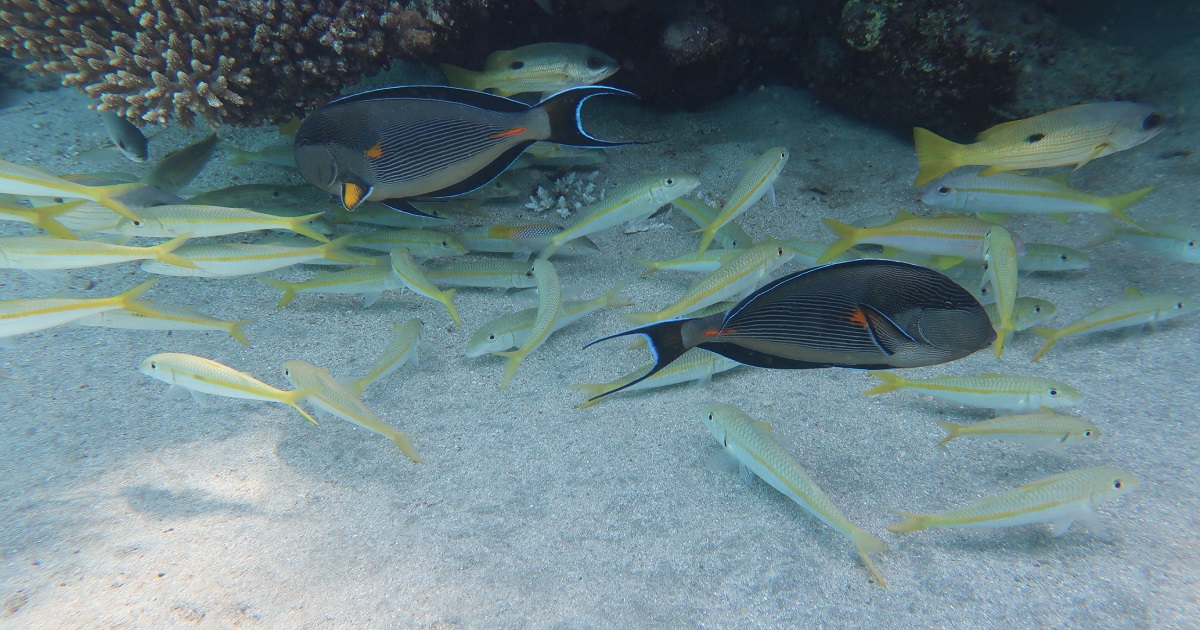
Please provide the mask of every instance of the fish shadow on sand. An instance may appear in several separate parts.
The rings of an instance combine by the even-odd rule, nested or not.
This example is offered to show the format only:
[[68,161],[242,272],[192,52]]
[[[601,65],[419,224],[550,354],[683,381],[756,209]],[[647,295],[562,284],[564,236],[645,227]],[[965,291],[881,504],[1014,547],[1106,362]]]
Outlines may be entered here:
[[253,510],[252,505],[247,503],[224,501],[213,497],[204,491],[190,490],[175,491],[167,488],[140,485],[122,489],[121,494],[133,510],[149,517],[161,519],[199,516],[218,513],[237,514],[250,514]]

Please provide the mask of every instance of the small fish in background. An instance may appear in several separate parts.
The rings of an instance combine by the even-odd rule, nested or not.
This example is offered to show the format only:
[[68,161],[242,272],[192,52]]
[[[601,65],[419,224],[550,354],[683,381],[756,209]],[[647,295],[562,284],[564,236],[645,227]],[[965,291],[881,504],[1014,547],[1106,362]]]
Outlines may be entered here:
[[141,183],[172,193],[178,193],[200,173],[210,160],[218,145],[219,141],[216,133],[212,132],[204,138],[192,144],[170,152],[157,162],[142,179]]
[[582,410],[602,400],[601,395],[608,391],[620,388],[628,392],[663,387],[688,382],[708,383],[714,375],[743,366],[739,362],[700,348],[694,348],[689,350],[662,369],[655,372],[647,378],[640,378],[655,368],[653,363],[643,365],[612,381],[605,383],[583,383],[569,385],[574,389],[583,393],[588,399],[576,406],[576,410]]
[[714,272],[740,252],[736,250],[719,249],[708,249],[700,254],[692,252],[670,259],[663,260],[629,259],[633,262],[643,266],[646,270],[643,275],[648,275],[665,270],[683,272],[710,273]]
[[748,161],[748,167],[739,181],[727,196],[727,200],[716,217],[706,225],[696,231],[701,235],[697,254],[702,254],[709,246],[720,229],[759,201],[763,196],[767,196],[776,204],[774,184],[791,155],[785,147],[774,147],[765,151],[762,155]]
[[457,326],[462,327],[463,324],[453,302],[456,289],[441,290],[427,277],[424,271],[405,248],[395,248],[390,255],[391,270],[403,285],[419,295],[438,301],[442,303]]
[[232,166],[239,166],[250,163],[260,163],[290,169],[297,168],[294,149],[292,143],[271,145],[254,151],[245,150],[223,142],[220,147],[233,155],[227,163]]
[[[680,210],[701,228],[710,224],[721,212],[721,208],[715,207],[700,199],[689,196],[683,196],[671,201],[672,206]],[[754,239],[737,223],[733,221],[728,221],[715,233],[714,240],[722,249],[732,250],[745,249],[754,244]]]
[[628,335],[641,335],[649,341],[655,360],[655,368],[637,380],[600,394],[597,398],[631,386],[661,370],[692,347],[699,347],[751,366],[779,369],[805,369],[829,367],[873,368],[930,366],[965,357],[991,344],[996,335],[982,306],[969,292],[939,272],[912,264],[886,260],[861,259],[808,269],[778,279],[753,292],[728,311],[700,318],[676,319],[643,326],[598,339],[585,346]]
[[947,176],[937,181],[921,198],[924,203],[931,206],[959,210],[978,214],[985,219],[991,215],[1030,214],[1047,215],[1064,224],[1071,213],[1099,213],[1136,225],[1124,212],[1154,190],[1153,186],[1110,197],[1092,194],[1069,187],[1065,174],[1046,178],[1008,173],[1000,173],[986,177],[978,174],[966,174]]
[[1041,328],[1033,328],[1032,331],[1046,340],[1033,358],[1033,362],[1037,361],[1062,338],[1082,334],[1131,327],[1140,327],[1148,324],[1152,325],[1196,312],[1200,307],[1195,300],[1174,294],[1164,294],[1144,295],[1132,288],[1126,291],[1128,298],[1109,305],[1098,307],[1088,314],[1059,329]]
[[24,196],[56,198],[55,203],[62,203],[62,198],[71,199],[83,199],[93,201],[131,220],[138,220],[138,215],[121,199],[122,195],[128,194],[141,187],[137,184],[123,184],[104,186],[88,186],[76,183],[42,171],[0,159],[0,193]]
[[735,459],[742,469],[743,478],[747,478],[751,472],[845,537],[855,546],[864,565],[879,586],[886,588],[887,584],[869,558],[869,554],[882,552],[885,546],[882,540],[852,523],[832,500],[808,474],[799,461],[775,437],[769,423],[756,421],[737,406],[726,404],[714,404],[705,408],[704,423],[718,443],[723,447],[722,455]]
[[959,144],[945,139],[923,128],[914,128],[914,140],[920,167],[914,186],[921,186],[959,167],[975,165],[989,167],[979,174],[986,177],[1006,171],[1072,165],[1078,169],[1091,160],[1135,147],[1153,138],[1164,130],[1165,115],[1152,105],[1121,101],[1083,104],[1063,108],[1025,119],[999,124],[980,133],[973,144]]
[[7,338],[64,325],[99,313],[120,309],[151,313],[156,312],[140,297],[155,284],[157,280],[149,280],[115,296],[104,298],[63,298],[17,299],[0,301],[0,339]]
[[1111,232],[1111,237],[1131,245],[1150,254],[1162,257],[1174,262],[1193,264],[1200,264],[1200,230],[1187,225],[1162,221],[1143,221],[1140,225],[1141,230],[1128,230],[1118,229]]
[[363,308],[368,307],[375,303],[384,291],[402,289],[404,285],[387,263],[356,267],[334,272],[318,271],[309,281],[291,282],[265,277],[257,278],[261,283],[284,292],[277,304],[277,309],[288,305],[298,294],[318,293],[339,294],[363,294],[364,298]]
[[514,164],[515,169],[531,168],[570,169],[598,166],[607,162],[607,153],[601,150],[568,146],[544,142],[536,142],[523,153]]
[[79,319],[73,323],[84,326],[134,330],[157,331],[200,331],[215,330],[224,331],[236,340],[247,346],[251,346],[243,327],[257,320],[253,319],[228,321],[218,319],[199,313],[190,307],[143,300],[144,311],[135,311],[120,309],[102,312]]
[[559,92],[534,105],[483,92],[440,86],[406,86],[373,90],[332,100],[306,118],[295,136],[295,158],[301,175],[313,186],[339,196],[345,210],[353,210],[365,201],[378,201],[400,212],[428,216],[406,200],[417,197],[444,198],[471,192],[493,180],[509,167],[525,149],[537,141],[596,148],[610,148],[630,144],[596,139],[583,129],[580,113],[584,102],[599,95],[632,95],[624,90],[602,86],[577,87]]
[[198,193],[181,203],[185,205],[220,206],[239,208],[255,208],[265,206],[277,207],[295,205],[311,201],[309,193],[317,192],[307,185],[255,184],[239,184],[215,190]]
[[1091,265],[1091,260],[1084,252],[1062,245],[1039,243],[1025,243],[1025,253],[1018,256],[1018,268],[1021,273],[1038,273],[1043,272],[1050,273],[1081,270],[1088,269]]
[[1018,258],[1014,241],[1008,230],[996,224],[985,233],[983,250],[984,266],[984,284],[992,287],[996,298],[997,323],[996,328],[997,337],[993,344],[993,348],[996,358],[1000,358],[1007,339],[1015,332],[1013,318],[1017,294],[1018,272]]
[[[474,333],[468,343],[465,355],[469,358],[476,358],[488,353],[497,353],[517,348],[523,345],[537,318],[538,307],[534,306],[502,316],[487,323]],[[603,308],[620,308],[633,304],[620,293],[629,285],[627,280],[619,283],[604,294],[589,300],[570,300],[563,303],[559,315],[551,327],[551,334],[584,317]]]
[[320,410],[388,438],[408,457],[415,463],[421,463],[421,459],[409,440],[410,436],[392,429],[387,423],[364,404],[355,393],[342,384],[326,370],[300,360],[291,360],[283,363],[283,376],[302,394],[301,398]]
[[406,364],[418,365],[418,347],[422,339],[423,323],[419,318],[412,318],[404,322],[398,322],[393,325],[393,336],[387,347],[380,353],[371,369],[365,376],[352,382],[347,387],[359,398],[367,386],[376,381],[389,375]]
[[398,248],[404,248],[415,258],[427,258],[457,256],[464,254],[468,251],[467,245],[455,235],[429,230],[413,230],[396,230],[376,231],[364,234],[352,235],[350,243],[352,247],[388,253]]
[[439,64],[451,85],[474,90],[491,91],[502,96],[509,96],[517,94],[555,92],[573,87],[595,84],[613,75],[621,68],[616,60],[602,52],[580,44],[553,42],[546,42],[491,53],[485,61],[483,71],[473,71],[445,63]]
[[[859,245],[870,244],[899,249],[908,252],[973,260],[981,260],[984,235],[996,224],[967,216],[918,217],[901,209],[891,223],[875,227],[861,228],[829,218],[821,220],[839,239],[828,247],[816,262],[822,264]],[[1024,252],[1023,242],[1014,240],[1018,255]]]
[[959,438],[966,437],[1013,442],[1025,446],[1027,455],[1042,449],[1059,449],[1070,444],[1095,441],[1101,439],[1101,431],[1091,422],[1083,418],[1058,414],[1046,407],[1036,412],[1018,415],[1008,415],[965,425],[941,421],[937,423],[946,433],[945,437],[936,444],[940,446]]
[[903,389],[925,394],[939,400],[981,408],[1017,412],[1026,412],[1044,407],[1055,408],[1079,405],[1083,397],[1078,390],[1063,382],[1049,378],[987,373],[972,377],[939,376],[927,379],[909,379],[884,371],[870,371],[869,375],[879,379],[882,383],[864,392],[868,397]]
[[892,510],[903,519],[886,528],[890,531],[900,533],[920,531],[931,528],[998,528],[1048,522],[1055,537],[1065,535],[1073,523],[1080,522],[1097,535],[1103,535],[1103,527],[1096,517],[1094,510],[1097,506],[1126,494],[1140,485],[1141,479],[1132,473],[1111,467],[1103,466],[1075,470],[1051,476],[1025,485],[996,496],[985,498],[970,505],[936,514],[914,514]]
[[139,128],[134,125],[125,118],[110,110],[101,110],[100,113],[105,131],[110,139],[116,147],[125,157],[134,162],[139,163],[145,163],[149,156],[148,140]]
[[546,340],[554,329],[554,325],[562,310],[562,293],[560,279],[552,263],[548,259],[542,258],[533,262],[533,271],[536,281],[539,302],[535,319],[526,336],[524,343],[516,350],[496,353],[508,359],[499,389],[504,390],[512,379],[523,360]]
[[206,395],[284,403],[291,407],[314,425],[318,422],[298,405],[310,391],[287,391],[278,389],[263,382],[246,373],[207,358],[181,353],[159,353],[146,358],[139,366],[139,371],[152,378],[169,384],[167,398],[175,396],[181,391],[189,392],[195,401],[202,406],[206,405]]

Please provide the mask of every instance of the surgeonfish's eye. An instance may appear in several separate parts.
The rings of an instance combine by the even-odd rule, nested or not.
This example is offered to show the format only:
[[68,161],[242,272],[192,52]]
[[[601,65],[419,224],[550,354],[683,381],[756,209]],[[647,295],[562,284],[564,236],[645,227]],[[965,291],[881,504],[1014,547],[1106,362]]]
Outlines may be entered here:
[[601,68],[603,65],[603,61],[598,57],[593,55],[586,58],[586,64],[589,69],[595,70]]
[[953,304],[951,301],[947,300],[943,302],[943,307],[948,310],[953,308]]
[[1160,113],[1156,112],[1147,116],[1142,122],[1142,128],[1146,130],[1154,129],[1163,123],[1163,117]]
[[948,194],[951,192],[951,188],[947,186],[940,186],[937,190],[938,193],[943,194]]
[[1056,389],[1050,389],[1049,392],[1050,396],[1054,397],[1058,395],[1058,390]]
[[1113,483],[1114,490],[1115,489],[1121,489],[1123,484],[1121,480],[1119,479],[1115,479]]
[[511,69],[516,70],[523,68],[525,62],[517,60],[511,63],[510,66]]

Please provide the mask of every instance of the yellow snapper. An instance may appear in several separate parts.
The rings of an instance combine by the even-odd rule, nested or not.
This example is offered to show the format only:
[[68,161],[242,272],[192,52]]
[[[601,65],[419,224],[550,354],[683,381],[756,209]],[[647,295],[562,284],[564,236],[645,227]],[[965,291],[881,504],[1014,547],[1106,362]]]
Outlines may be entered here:
[[[838,236],[839,240],[829,246],[816,262],[824,264],[843,252],[862,244],[872,244],[888,247],[893,247],[909,252],[976,260],[981,259],[984,235],[995,224],[971,217],[941,217],[923,218],[900,210],[893,222],[877,227],[860,228],[829,218],[822,219],[826,226]],[[1018,255],[1024,251],[1023,244],[1016,242]]]
[[1015,244],[1011,235],[1005,227],[995,225],[985,233],[983,255],[985,267],[985,284],[990,284],[996,296],[997,314],[996,339],[993,343],[993,348],[996,359],[1001,356],[1004,344],[1014,331],[1013,315],[1017,298],[1018,260]]
[[0,159],[0,193],[31,196],[91,200],[131,220],[136,220],[139,216],[119,198],[140,188],[139,184],[123,184],[104,186],[85,186],[36,169],[20,165]]
[[1111,330],[1160,322],[1196,312],[1197,306],[1195,300],[1172,294],[1142,295],[1134,291],[1132,296],[1118,302],[1106,306],[1098,307],[1090,313],[1059,329],[1041,328],[1033,328],[1032,331],[1047,340],[1034,356],[1033,361],[1037,361],[1062,338],[1079,334]]
[[0,339],[63,325],[101,312],[122,309],[153,312],[140,298],[157,280],[149,280],[115,296],[104,298],[65,298],[17,299],[0,301]]
[[700,348],[692,348],[660,370],[645,378],[641,378],[654,368],[654,364],[643,365],[612,381],[605,383],[591,383],[571,384],[572,388],[585,394],[589,398],[575,408],[584,409],[602,400],[601,394],[614,390],[633,391],[670,386],[676,384],[695,381],[707,383],[713,375],[739,367],[741,363]]
[[773,436],[770,425],[764,422],[758,422],[736,406],[727,404],[716,404],[706,407],[704,421],[714,438],[744,467],[849,540],[856,548],[863,563],[880,586],[886,588],[886,582],[873,565],[868,554],[884,551],[883,541],[852,523],[829,497],[807,473],[797,458],[793,455]]
[[230,277],[260,273],[318,260],[331,261],[344,264],[369,264],[372,260],[347,253],[346,249],[354,235],[345,235],[331,242],[304,247],[298,247],[266,243],[209,243],[184,245],[174,252],[193,264],[194,268],[184,268],[154,260],[145,261],[141,266],[144,271],[162,275],[193,277]]
[[1141,230],[1115,230],[1113,236],[1117,239],[1153,255],[1160,256],[1173,261],[1200,265],[1200,230],[1183,224],[1160,221],[1145,221],[1140,224]]
[[597,83],[617,72],[621,67],[616,60],[601,52],[580,44],[552,42],[529,45],[510,50],[501,50],[491,53],[486,60],[482,71],[472,71],[449,64],[439,64],[451,85],[476,90],[491,90],[503,96],[534,92],[553,92],[572,87]]
[[87,316],[73,323],[85,326],[137,330],[191,331],[198,330],[222,330],[244,345],[250,345],[244,331],[244,326],[255,321],[254,319],[227,321],[213,318],[198,312],[189,307],[143,300],[142,305],[145,310],[137,311],[122,309],[107,311]]
[[907,379],[885,371],[870,371],[869,375],[879,379],[883,382],[863,393],[868,396],[881,394],[900,389],[915,391],[944,401],[976,407],[1019,412],[1029,411],[1043,407],[1061,407],[1077,405],[1082,399],[1082,394],[1074,388],[1062,382],[1048,378],[986,373],[973,377],[940,376],[928,379]]
[[1093,511],[1095,507],[1125,494],[1140,485],[1141,479],[1132,473],[1111,467],[1102,466],[1075,470],[1051,476],[1025,485],[996,496],[985,498],[970,505],[936,514],[914,514],[894,511],[904,519],[888,527],[890,531],[901,533],[919,531],[934,527],[983,528],[1011,527],[1036,523],[1049,522],[1055,536],[1063,536],[1077,520],[1094,532],[1101,534],[1103,530]]
[[1098,213],[1105,214],[1129,223],[1134,223],[1124,212],[1150,193],[1155,187],[1144,188],[1120,195],[1108,197],[1088,193],[1069,187],[1065,177],[1041,178],[1010,173],[1002,173],[986,177],[976,174],[953,175],[940,179],[921,198],[928,205],[982,214],[1044,214],[1064,223],[1069,213]]
[[405,364],[412,363],[415,367],[418,362],[417,350],[420,343],[423,329],[423,322],[418,318],[413,318],[401,323],[394,323],[393,328],[393,337],[388,346],[381,352],[371,370],[363,377],[352,382],[348,387],[357,396],[361,396],[367,385],[390,374]]
[[536,317],[523,343],[517,350],[496,353],[508,359],[499,389],[504,389],[511,381],[524,358],[543,343],[549,337],[560,314],[562,305],[561,286],[558,274],[548,259],[542,258],[534,262],[533,269],[538,293],[539,303]]
[[[489,353],[497,353],[519,347],[523,345],[537,318],[539,307],[531,307],[502,316],[483,325],[472,337],[468,343],[465,355],[471,359]],[[619,283],[604,294],[590,300],[579,300],[567,301],[562,304],[559,316],[553,323],[550,334],[602,308],[619,308],[633,304],[620,293],[628,286],[626,281]]]
[[188,391],[198,403],[204,405],[206,394],[242,399],[278,402],[288,405],[313,424],[317,424],[316,420],[297,404],[310,392],[304,391],[286,391],[275,388],[246,373],[209,359],[193,355],[180,353],[161,353],[147,357],[138,367],[143,374],[171,385],[167,395],[172,397],[177,390]]
[[69,240],[52,237],[14,237],[0,238],[0,267],[19,269],[27,271],[73,269],[114,264],[131,261],[153,259],[186,268],[194,268],[194,264],[174,252],[188,241],[190,235],[185,234],[152,247],[134,247],[87,240]]
[[384,290],[401,289],[404,285],[390,267],[386,265],[365,265],[335,272],[318,272],[310,280],[299,282],[289,282],[260,276],[259,281],[273,288],[284,291],[276,307],[284,307],[301,293],[364,294],[364,308],[372,305]]
[[126,234],[148,237],[172,237],[187,233],[195,237],[209,237],[265,230],[288,230],[322,242],[328,242],[328,238],[307,224],[322,217],[324,213],[315,213],[299,216],[283,217],[247,209],[216,206],[177,205],[163,205],[140,209],[142,219],[135,221],[122,221],[117,228]]
[[462,322],[452,300],[457,290],[453,289],[441,290],[426,276],[424,270],[419,266],[406,249],[398,248],[393,250],[390,257],[392,270],[404,286],[416,293],[425,297],[441,302],[449,313],[456,325],[462,327]]
[[936,444],[941,445],[961,437],[972,437],[1008,441],[1024,445],[1028,454],[1044,448],[1060,448],[1068,444],[1099,440],[1102,432],[1089,421],[1083,418],[1058,414],[1047,408],[1032,413],[1003,416],[966,425],[941,421],[937,424],[946,432],[946,436]]
[[412,445],[407,434],[401,433],[391,428],[387,423],[364,404],[355,393],[337,381],[328,371],[301,360],[293,360],[283,363],[283,375],[298,390],[304,392],[303,398],[322,411],[389,438],[403,453],[416,463],[421,463],[421,459]]
[[749,166],[741,179],[730,192],[718,215],[710,222],[697,231],[701,236],[697,254],[702,254],[709,246],[718,230],[751,207],[765,195],[769,196],[773,204],[775,203],[774,183],[790,157],[790,153],[785,147],[775,147],[769,149],[760,156],[748,161]]
[[1006,171],[1069,165],[1082,166],[1093,159],[1140,145],[1163,131],[1165,116],[1153,106],[1130,102],[1099,102],[1066,107],[1026,119],[999,124],[980,133],[973,144],[961,145],[945,139],[923,128],[914,128],[914,138],[920,169],[914,185],[921,186],[958,167],[972,165],[989,166],[980,175],[987,176]]

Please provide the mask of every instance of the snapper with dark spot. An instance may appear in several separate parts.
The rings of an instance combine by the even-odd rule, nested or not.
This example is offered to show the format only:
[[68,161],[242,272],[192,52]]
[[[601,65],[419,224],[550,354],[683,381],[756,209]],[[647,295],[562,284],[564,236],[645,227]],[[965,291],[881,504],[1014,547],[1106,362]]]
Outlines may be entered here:
[[775,280],[752,293],[728,311],[701,318],[676,319],[643,326],[596,340],[587,345],[626,335],[645,335],[656,358],[653,368],[638,379],[593,397],[598,398],[628,387],[658,372],[691,348],[698,347],[750,366],[779,369],[806,369],[832,367],[868,369],[929,366],[960,359],[990,345],[996,336],[984,307],[968,291],[936,270],[892,260],[861,259],[807,269]]
[[539,141],[589,148],[608,148],[630,144],[597,139],[583,130],[580,113],[584,101],[596,95],[633,95],[620,89],[603,86],[584,86],[561,91],[533,105],[500,96],[472,90],[439,86],[407,86],[378,89],[333,100],[304,120],[295,138],[295,159],[301,175],[315,187],[339,195],[345,209],[353,210],[365,201],[377,201],[401,212],[428,217],[405,200],[415,198],[447,198],[475,191],[501,174],[533,143]]

